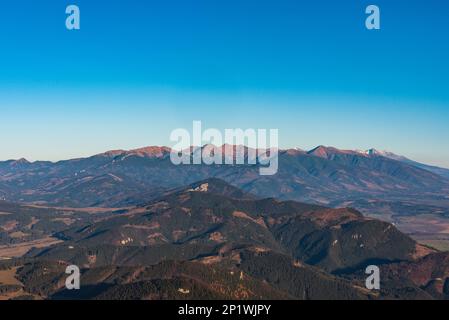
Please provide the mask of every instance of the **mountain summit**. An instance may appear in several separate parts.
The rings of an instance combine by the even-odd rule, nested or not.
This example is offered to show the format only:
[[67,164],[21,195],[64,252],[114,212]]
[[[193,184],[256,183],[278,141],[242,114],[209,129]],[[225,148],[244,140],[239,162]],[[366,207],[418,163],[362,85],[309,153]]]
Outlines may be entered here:
[[[425,165],[406,159],[394,157],[389,153],[370,150],[368,154],[350,150],[342,150],[331,147],[319,146],[307,152],[297,149],[279,150],[279,170],[276,175],[268,177],[260,176],[257,165],[244,164],[240,165],[175,165],[171,162],[169,154],[172,150],[167,147],[148,147],[126,151],[122,150],[111,151],[87,158],[68,160],[55,163],[47,162],[22,163],[13,167],[10,162],[0,162],[0,186],[2,198],[14,202],[38,202],[42,204],[58,206],[83,207],[99,206],[106,207],[119,207],[144,203],[155,196],[174,189],[211,178],[219,178],[249,194],[261,197],[273,197],[285,200],[292,200],[332,206],[338,206],[350,201],[354,207],[376,213],[379,207],[385,208],[385,202],[393,202],[396,209],[398,201],[412,201],[425,205],[428,210],[422,207],[422,212],[445,212],[445,198],[449,192],[449,170]],[[359,199],[382,200],[379,202],[360,203]],[[248,152],[248,148],[240,146],[235,149],[243,148],[244,152]],[[407,210],[407,206],[400,206],[401,210]]]

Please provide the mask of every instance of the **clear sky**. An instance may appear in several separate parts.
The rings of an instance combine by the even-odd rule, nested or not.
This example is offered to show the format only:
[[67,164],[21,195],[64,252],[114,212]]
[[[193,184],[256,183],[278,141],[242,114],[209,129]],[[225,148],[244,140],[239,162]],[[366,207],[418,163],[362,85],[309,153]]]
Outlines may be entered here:
[[[449,167],[449,2],[445,0],[313,0],[166,0],[162,1],[118,0],[17,0],[0,3],[0,159],[25,158],[32,160],[56,160],[89,155],[112,149],[127,149],[150,145],[170,145],[169,134],[175,128],[191,128],[193,120],[201,120],[206,128],[278,128],[281,147],[299,147],[307,149],[321,144],[350,149],[385,149],[424,162]],[[81,31],[68,31],[65,27],[65,6],[76,3],[81,9]],[[381,8],[381,31],[365,30],[365,7],[374,3]]]

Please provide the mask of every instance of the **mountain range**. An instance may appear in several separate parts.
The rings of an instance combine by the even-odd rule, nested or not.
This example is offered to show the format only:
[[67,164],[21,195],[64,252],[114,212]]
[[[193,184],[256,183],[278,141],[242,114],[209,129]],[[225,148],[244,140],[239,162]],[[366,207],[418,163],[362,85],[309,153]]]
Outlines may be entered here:
[[[449,299],[449,254],[440,247],[447,244],[449,229],[449,181],[440,167],[437,171],[402,157],[373,150],[361,152],[320,146],[309,151],[293,149],[279,151],[279,172],[272,176],[259,176],[258,165],[173,165],[170,160],[170,148],[151,147],[128,151],[110,151],[90,157],[57,162],[30,162],[23,160],[0,162],[0,298],[20,299]],[[74,263],[82,269],[83,287],[77,292],[64,290],[65,267]],[[374,292],[365,288],[365,267],[371,264],[381,266],[382,289]],[[248,148],[234,147],[242,149],[247,156]],[[192,153],[202,149],[192,148]]]
[[0,198],[8,201],[30,203],[54,206],[83,207],[120,207],[140,204],[171,189],[212,177],[219,178],[251,194],[261,197],[273,197],[285,200],[293,200],[335,207],[354,207],[366,214],[373,214],[392,222],[398,217],[425,213],[449,218],[449,181],[446,169],[427,166],[393,154],[374,150],[362,151],[341,150],[330,147],[320,146],[309,151],[291,149],[279,151],[279,172],[272,176],[259,176],[258,165],[173,165],[170,160],[170,149],[166,147],[150,147],[128,151],[121,150],[111,151],[85,158],[56,162],[30,162],[23,160],[0,162]]

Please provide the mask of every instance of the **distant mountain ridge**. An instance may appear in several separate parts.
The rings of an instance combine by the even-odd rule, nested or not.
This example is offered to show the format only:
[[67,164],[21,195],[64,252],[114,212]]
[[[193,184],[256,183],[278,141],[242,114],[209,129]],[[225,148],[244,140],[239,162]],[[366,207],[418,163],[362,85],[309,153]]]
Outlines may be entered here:
[[[398,155],[392,152],[386,151],[381,151],[373,148],[366,150],[347,150],[321,145],[307,151],[300,148],[283,149],[279,149],[280,153],[297,154],[306,154],[324,158],[330,158],[337,154],[356,155],[370,157],[382,157],[406,163],[426,170],[435,173],[449,179],[449,169],[422,163],[410,159],[404,156]],[[122,149],[106,151],[106,152],[94,155],[87,158],[106,157],[114,158],[119,157],[138,156],[144,158],[161,158],[168,157],[172,150],[170,147],[162,146],[150,146],[128,150],[122,150]],[[24,158],[15,160],[0,161],[0,164],[12,167],[24,167],[33,164],[48,164],[53,162],[47,161],[41,161],[31,162]],[[231,146],[234,152],[236,151],[247,153],[249,148],[245,146]],[[225,153],[224,149],[226,145],[220,146],[216,146],[210,145],[215,149]],[[191,147],[191,152],[198,149],[198,147]],[[55,163],[70,161],[70,160],[63,160]],[[201,146],[202,149],[209,145]],[[80,160],[84,158],[72,159],[75,160]]]
[[385,151],[377,151],[376,149],[372,149],[368,151],[370,152],[369,153],[375,156],[381,156],[406,163],[423,169],[434,173],[449,179],[449,169],[425,164],[409,159],[408,158],[403,156],[397,155],[393,153]]
[[[279,172],[272,176],[259,176],[258,165],[173,165],[170,160],[171,149],[166,147],[148,147],[128,151],[122,150],[110,151],[90,157],[56,162],[29,162],[25,160],[0,162],[0,199],[16,202],[33,203],[56,206],[79,207],[120,207],[141,204],[174,189],[209,178],[218,178],[250,194],[260,197],[273,197],[285,200],[293,200],[335,207],[350,205],[366,213],[376,214],[388,207],[399,210],[386,212],[387,215],[409,215],[414,213],[410,208],[419,207],[421,212],[427,209],[429,213],[436,213],[449,216],[449,180],[421,165],[384,153],[371,150],[364,152],[338,149],[329,147],[320,146],[309,151],[297,149],[279,150]],[[232,147],[247,153],[249,149],[240,145]],[[191,152],[200,152],[200,148],[192,148]]]

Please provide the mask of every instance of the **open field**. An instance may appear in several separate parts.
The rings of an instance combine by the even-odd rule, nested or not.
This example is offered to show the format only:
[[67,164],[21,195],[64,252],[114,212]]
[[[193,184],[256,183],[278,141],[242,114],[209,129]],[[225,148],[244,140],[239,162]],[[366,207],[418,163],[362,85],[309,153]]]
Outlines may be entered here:
[[15,277],[17,269],[18,268],[11,268],[13,269],[1,270],[0,271],[0,285],[22,285],[22,283],[18,280]]
[[18,280],[15,276],[16,276],[17,270],[21,267],[15,267],[13,268],[4,270],[0,270],[0,289],[10,286],[14,286],[15,288],[8,290],[4,290],[0,291],[0,301],[9,300],[22,297],[31,297],[36,300],[42,299],[41,297],[25,291],[24,288],[24,284]]
[[47,247],[61,242],[63,241],[50,237],[44,238],[32,241],[24,242],[17,244],[0,246],[0,260],[9,258],[20,257],[27,253],[30,249],[35,248],[42,248]]
[[408,234],[432,234],[444,236],[449,236],[449,219],[438,215],[432,214],[424,214],[420,215],[412,216],[395,217],[394,222],[401,231]]
[[98,207],[85,207],[81,208],[65,207],[60,207],[44,206],[32,204],[27,204],[27,207],[39,209],[46,209],[72,213],[81,212],[79,213],[97,214],[113,212],[115,211],[122,210],[130,209],[132,207],[118,207],[114,208]]
[[430,239],[428,240],[418,240],[418,242],[422,244],[433,248],[440,251],[449,251],[449,240],[446,240]]

